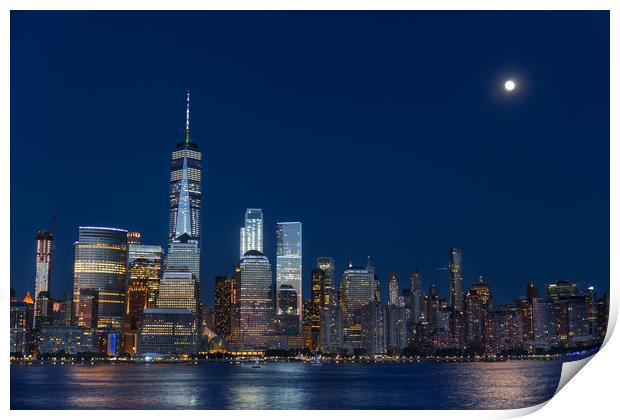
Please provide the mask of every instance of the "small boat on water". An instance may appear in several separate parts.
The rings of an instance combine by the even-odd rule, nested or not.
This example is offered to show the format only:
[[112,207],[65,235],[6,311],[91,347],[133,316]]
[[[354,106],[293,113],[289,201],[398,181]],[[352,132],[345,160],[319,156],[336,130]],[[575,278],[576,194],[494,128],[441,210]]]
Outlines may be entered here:
[[252,368],[257,369],[257,368],[261,368],[261,366],[260,366],[258,358],[256,358],[255,361],[254,366],[253,364]]
[[318,366],[323,366],[323,365],[318,356],[311,361],[311,366],[315,366],[320,367]]

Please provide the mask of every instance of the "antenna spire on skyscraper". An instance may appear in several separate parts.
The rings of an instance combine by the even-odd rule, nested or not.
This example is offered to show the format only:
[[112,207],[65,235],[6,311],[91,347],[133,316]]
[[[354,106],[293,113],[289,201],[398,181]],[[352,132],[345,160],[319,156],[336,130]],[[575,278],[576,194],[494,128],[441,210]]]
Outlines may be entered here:
[[186,143],[189,143],[189,125],[190,105],[190,92],[188,89],[187,93],[186,108],[186,125],[185,129],[186,133]]

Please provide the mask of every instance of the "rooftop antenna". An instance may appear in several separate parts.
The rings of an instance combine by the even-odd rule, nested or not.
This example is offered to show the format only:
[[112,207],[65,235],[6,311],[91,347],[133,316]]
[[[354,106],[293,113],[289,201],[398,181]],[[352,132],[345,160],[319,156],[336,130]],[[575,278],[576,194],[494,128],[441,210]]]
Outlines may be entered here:
[[189,127],[190,107],[190,92],[188,89],[187,93],[186,106],[186,122],[185,126],[186,138],[186,144],[190,143],[189,142]]

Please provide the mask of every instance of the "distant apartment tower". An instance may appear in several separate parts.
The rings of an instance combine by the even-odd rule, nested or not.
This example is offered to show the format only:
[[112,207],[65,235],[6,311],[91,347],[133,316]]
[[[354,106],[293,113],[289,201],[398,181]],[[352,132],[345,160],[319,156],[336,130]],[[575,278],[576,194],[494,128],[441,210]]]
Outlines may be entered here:
[[452,308],[459,312],[463,312],[463,276],[462,253],[461,249],[451,248],[449,251],[449,262],[448,266],[450,277],[450,298],[449,303]]
[[[36,240],[36,255],[35,278],[35,313],[39,316],[35,316],[34,323],[36,329],[40,320],[41,314],[49,314],[49,309],[46,303],[51,295],[51,276],[53,255],[54,243],[53,235],[48,230],[42,230],[37,233]],[[47,297],[43,302],[38,296],[44,291]]]
[[263,216],[262,209],[252,208],[248,208],[245,213],[244,224],[240,231],[240,259],[242,259],[246,252],[252,250],[263,252]]
[[[299,222],[278,222],[276,228],[277,253],[276,256],[276,315],[281,322],[286,325],[288,329],[296,324],[297,326],[297,335],[301,333],[302,311],[302,224]],[[294,293],[296,300],[293,306],[290,303],[290,298]]]
[[272,284],[272,275],[271,266],[267,257],[257,250],[249,250],[240,261],[238,285],[236,289],[237,313],[235,317],[236,326],[234,327],[235,335],[233,342],[242,348],[256,348],[267,347],[273,319]]
[[399,305],[400,290],[398,282],[397,274],[393,272],[390,273],[389,288],[389,305]]
[[121,328],[125,310],[125,304],[127,273],[127,231],[122,229],[103,227],[79,227],[79,239],[74,245],[75,249],[73,294],[75,315],[75,319],[79,320],[79,308],[82,303],[81,290],[85,289],[97,291],[98,296],[97,313],[97,328]]
[[422,290],[422,280],[421,273],[417,270],[410,275],[411,284],[410,294],[411,314],[411,319],[414,326],[423,318],[424,311],[423,307],[424,305],[424,294]]

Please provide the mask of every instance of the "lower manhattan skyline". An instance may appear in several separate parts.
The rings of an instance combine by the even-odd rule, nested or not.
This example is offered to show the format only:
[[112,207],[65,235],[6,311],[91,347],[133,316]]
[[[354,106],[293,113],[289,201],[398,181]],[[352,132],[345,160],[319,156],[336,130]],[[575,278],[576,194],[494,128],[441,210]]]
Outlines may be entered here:
[[[537,12],[431,13],[202,13],[66,12],[51,19],[44,13],[12,13],[11,163],[11,286],[21,295],[35,288],[35,238],[39,230],[52,230],[55,241],[51,294],[60,297],[72,289],[74,248],[79,226],[106,226],[142,232],[142,243],[167,247],[170,151],[185,138],[185,92],[192,91],[192,137],[202,151],[201,299],[213,307],[215,276],[232,274],[239,255],[239,231],[247,208],[263,209],[264,253],[276,269],[276,222],[299,221],[303,224],[302,296],[309,297],[310,275],[319,255],[335,258],[337,284],[349,262],[364,264],[370,255],[386,297],[390,272],[397,272],[401,289],[409,286],[409,275],[419,267],[425,292],[434,283],[440,296],[449,297],[448,248],[457,248],[463,251],[463,292],[481,275],[491,284],[494,300],[503,304],[525,294],[525,285],[531,281],[542,290],[543,285],[565,279],[606,292],[609,282],[609,177],[608,142],[590,140],[608,137],[608,79],[597,74],[609,64],[607,29],[598,25],[607,15],[594,12],[581,14]],[[514,93],[503,89],[507,78],[518,82]],[[111,21],[118,28],[113,34],[99,30]],[[584,32],[571,32],[577,21]],[[527,21],[528,33],[517,30]],[[263,24],[272,29],[261,34]]]

